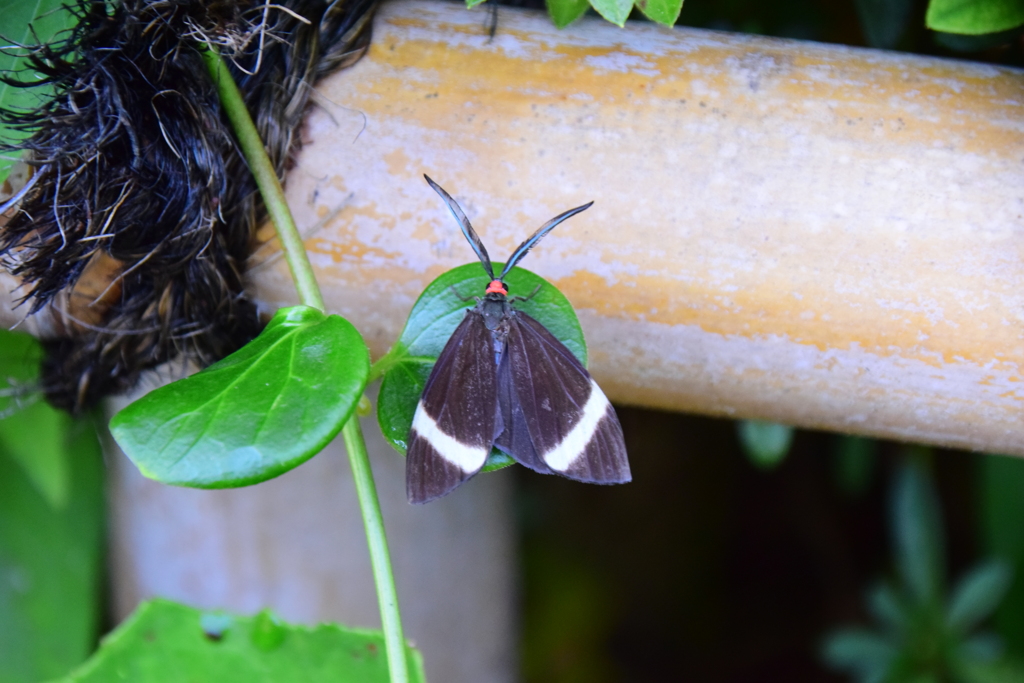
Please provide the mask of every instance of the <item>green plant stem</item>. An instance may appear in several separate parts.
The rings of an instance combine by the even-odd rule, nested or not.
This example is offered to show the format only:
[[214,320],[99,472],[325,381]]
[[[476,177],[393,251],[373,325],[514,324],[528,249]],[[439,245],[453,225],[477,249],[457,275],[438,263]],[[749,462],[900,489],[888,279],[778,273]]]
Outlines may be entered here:
[[[283,190],[239,90],[226,66],[213,46],[208,46],[202,53],[208,69],[217,86],[222,105],[233,128],[241,150],[253,174],[279,238],[294,279],[301,303],[325,311],[324,302],[303,244],[285,199]],[[391,683],[408,683],[409,677],[398,602],[379,502],[358,417],[354,413],[342,430],[352,469],[365,528],[380,607]]]
[[233,128],[241,150],[255,179],[279,238],[302,304],[325,311],[324,302],[301,238],[285,199],[284,192],[272,163],[266,153],[263,143],[245,105],[243,97],[221,57],[212,45],[201,50],[208,69],[217,87],[223,108]]
[[408,683],[408,674],[399,608],[382,516],[364,440],[358,418],[354,417],[347,422],[342,431],[351,466],[364,521],[380,610],[387,653],[391,683]]

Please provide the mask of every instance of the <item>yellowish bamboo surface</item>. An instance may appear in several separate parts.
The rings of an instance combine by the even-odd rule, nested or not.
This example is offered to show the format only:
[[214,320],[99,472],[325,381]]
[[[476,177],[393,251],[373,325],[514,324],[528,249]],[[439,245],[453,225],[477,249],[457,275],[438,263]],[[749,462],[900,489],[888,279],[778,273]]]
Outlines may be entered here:
[[[442,271],[476,258],[440,200],[421,179],[426,172],[457,198],[498,262],[550,216],[593,199],[594,207],[558,227],[521,263],[560,287],[577,308],[590,346],[592,371],[612,399],[629,404],[734,417],[770,419],[803,426],[1024,455],[1024,72],[990,66],[794,41],[646,25],[621,30],[594,18],[560,32],[539,14],[501,9],[496,37],[488,40],[485,14],[449,4],[405,0],[384,5],[367,58],[322,84],[287,191],[331,308],[361,328],[376,358],[390,347],[420,291]],[[267,258],[271,243],[256,256],[255,287],[261,300],[273,305],[294,299],[283,261]]]
[[[613,401],[722,416],[773,419],[791,424],[1024,455],[1024,73],[1018,70],[811,43],[647,25],[622,29],[588,18],[561,32],[540,14],[502,8],[493,41],[487,35],[487,14],[451,4],[404,0],[382,7],[367,58],[324,82],[304,133],[306,144],[287,180],[288,194],[332,310],[355,322],[378,357],[397,337],[417,294],[442,271],[475,258],[444,206],[421,178],[427,172],[459,200],[498,262],[550,216],[593,199],[596,205],[555,229],[521,264],[556,283],[576,306],[590,345],[592,371]],[[253,291],[269,308],[296,300],[284,264],[271,240],[252,258]]]

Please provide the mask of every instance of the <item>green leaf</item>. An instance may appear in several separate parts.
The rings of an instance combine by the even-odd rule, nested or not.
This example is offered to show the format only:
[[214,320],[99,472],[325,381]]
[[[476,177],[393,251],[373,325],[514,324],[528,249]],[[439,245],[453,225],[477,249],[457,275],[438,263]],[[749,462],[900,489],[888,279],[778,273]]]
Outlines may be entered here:
[[789,426],[770,422],[751,420],[744,420],[737,423],[737,428],[741,444],[746,454],[753,464],[764,469],[770,469],[776,467],[783,461],[789,450],[793,437],[793,428]]
[[980,52],[1007,45],[1014,42],[1024,34],[1024,26],[1019,26],[1009,30],[995,33],[989,33],[978,35],[968,35],[952,33],[938,32],[933,32],[933,39],[940,46],[959,52]]
[[590,0],[591,6],[603,17],[608,21],[622,28],[631,11],[633,6],[633,0]]
[[950,600],[946,619],[948,627],[955,633],[965,634],[994,612],[1010,586],[1012,574],[1009,565],[1000,561],[991,561],[971,570],[957,585]]
[[159,388],[123,409],[111,422],[111,432],[124,451],[145,476],[164,483],[202,488],[221,488],[253,484],[280,475],[314,456],[339,432],[360,398],[368,375],[368,352],[359,334],[351,324],[337,315],[326,315],[310,307],[298,306],[279,310],[263,332],[242,349],[197,374]]
[[988,455],[980,458],[979,489],[977,497],[981,505],[979,520],[986,555],[1007,559],[1017,570],[1017,576],[996,614],[995,622],[1001,635],[1005,638],[1009,651],[1024,659],[1024,579],[1020,578],[1024,570],[1024,529],[1020,522],[1024,517],[1024,459],[1017,457]]
[[[294,626],[278,622],[272,615],[230,618],[225,628],[214,635],[205,630],[203,614],[200,610],[164,600],[154,600],[141,604],[136,612],[104,639],[97,653],[85,664],[62,679],[59,683],[109,683],[113,681],[127,681],[133,683],[256,683],[388,683],[388,669],[383,635],[377,631],[348,629],[334,624],[324,624],[314,627]],[[407,654],[412,683],[425,682],[421,658],[415,648],[407,647]],[[273,622],[278,630],[271,648],[266,647],[265,636],[255,634],[266,622]]]
[[590,7],[589,0],[546,0],[546,5],[548,13],[556,27],[560,29],[564,28],[584,15],[587,10]]
[[683,0],[636,0],[635,5],[645,16],[654,21],[669,27],[673,26],[677,21],[683,5]]
[[898,649],[883,636],[861,629],[847,629],[835,633],[826,640],[822,655],[826,663],[834,669],[852,672],[860,681],[882,681],[898,655]]
[[487,0],[466,0],[466,6],[469,10]]
[[944,584],[944,541],[939,504],[930,477],[923,463],[916,459],[907,458],[897,473],[891,510],[892,514],[891,526],[893,530],[897,569],[902,579],[916,600],[922,604],[936,603],[942,596]]
[[103,464],[101,451],[91,422],[71,423],[71,429],[61,434],[67,441],[71,486],[63,509],[55,509],[38,491],[4,447],[0,445],[0,683],[35,683],[65,674],[70,668],[84,661],[95,644],[102,612],[102,569],[104,530]]
[[838,484],[845,494],[856,496],[864,493],[870,483],[872,474],[875,468],[877,442],[872,439],[853,436],[843,435],[838,437],[835,449],[835,473]]
[[[401,453],[405,453],[408,435],[418,400],[434,363],[466,312],[473,304],[459,298],[482,294],[490,279],[476,261],[448,271],[433,281],[415,303],[399,340],[378,365],[384,368],[384,376],[378,400],[378,421],[385,438]],[[510,295],[530,296],[529,300],[516,302],[515,307],[539,321],[586,366],[587,356],[582,330],[570,303],[555,287],[542,278],[522,268],[514,268],[505,279]],[[511,458],[494,450],[483,470],[489,471],[513,464]],[[494,264],[495,271],[499,271],[503,264]]]
[[957,662],[954,668],[955,674],[951,679],[957,683],[1021,683],[1024,679],[1024,667],[1018,662],[1004,659],[996,662]]
[[926,14],[926,25],[929,29],[950,33],[974,35],[1004,31],[1024,24],[1024,0],[930,0]]
[[915,3],[914,0],[856,0],[856,6],[867,44],[871,47],[883,49],[894,49],[909,26]]
[[[8,0],[0,13],[0,36],[3,40],[3,45],[31,45],[52,40],[58,32],[71,26],[74,16],[63,8],[64,0]],[[0,107],[18,110],[26,110],[35,107],[42,96],[48,96],[53,92],[50,86],[39,88],[18,88],[0,82]],[[24,70],[23,50],[13,47],[0,51],[0,73],[10,73],[23,82],[30,82],[38,75]],[[25,133],[9,128],[0,121],[0,141],[12,142],[23,138]],[[2,158],[10,155],[5,154],[0,159],[0,180],[6,178],[14,159]]]
[[1004,650],[1002,641],[997,635],[990,633],[981,633],[962,642],[955,650],[954,656],[959,657],[961,661],[982,662],[993,662],[1001,658]]
[[37,385],[42,349],[38,342],[28,335],[0,330],[0,415],[6,416],[0,422],[0,446],[21,466],[32,483],[52,507],[59,509],[67,504],[70,485],[70,469],[67,436],[73,422],[68,415],[51,407],[43,399]]
[[894,589],[890,586],[883,584],[873,589],[868,596],[868,607],[871,613],[889,633],[900,634],[905,632],[912,617]]

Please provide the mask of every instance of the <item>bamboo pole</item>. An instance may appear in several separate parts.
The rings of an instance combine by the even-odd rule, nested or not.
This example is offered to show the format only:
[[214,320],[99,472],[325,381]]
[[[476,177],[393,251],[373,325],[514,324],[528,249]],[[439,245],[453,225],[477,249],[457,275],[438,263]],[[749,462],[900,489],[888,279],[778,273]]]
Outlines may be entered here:
[[[1024,73],[1014,69],[811,43],[644,25],[623,30],[594,19],[559,32],[540,14],[502,9],[495,39],[488,40],[484,16],[449,4],[403,0],[383,7],[368,56],[322,84],[287,191],[332,308],[355,321],[378,356],[395,339],[417,294],[440,272],[474,256],[421,176],[426,171],[458,198],[498,261],[549,216],[594,198],[595,207],[555,230],[522,264],[559,285],[578,309],[591,349],[591,368],[613,401],[732,417],[765,418],[803,426],[1024,455],[1024,221]],[[255,288],[261,299],[277,302],[290,292],[282,263],[256,271]]]
[[[416,295],[439,273],[474,256],[421,176],[427,171],[461,202],[498,261],[551,215],[594,198],[595,207],[555,230],[522,264],[558,285],[577,307],[591,348],[591,369],[613,401],[721,416],[765,418],[804,426],[1024,455],[1024,267],[1024,74],[1019,70],[837,46],[647,25],[620,30],[595,18],[558,32],[541,14],[501,9],[496,37],[488,39],[485,14],[451,4],[403,0],[383,6],[367,58],[321,84],[287,191],[331,309],[353,320],[379,357],[397,336]],[[270,307],[293,299],[286,268],[269,243],[254,256],[253,291]]]

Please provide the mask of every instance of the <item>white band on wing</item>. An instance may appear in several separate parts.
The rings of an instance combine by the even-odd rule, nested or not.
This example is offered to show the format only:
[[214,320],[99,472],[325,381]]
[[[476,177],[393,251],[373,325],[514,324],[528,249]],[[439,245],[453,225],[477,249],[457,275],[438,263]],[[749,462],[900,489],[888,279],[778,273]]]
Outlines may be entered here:
[[599,424],[608,411],[609,402],[597,384],[591,379],[591,390],[587,402],[583,408],[580,420],[559,444],[542,456],[545,463],[554,470],[564,473],[582,455],[587,445],[593,437]]
[[474,473],[482,467],[490,451],[490,447],[471,446],[460,442],[455,438],[442,431],[435,421],[427,412],[420,401],[415,412],[412,428],[420,438],[425,439],[437,453],[446,460],[460,468],[463,472]]

